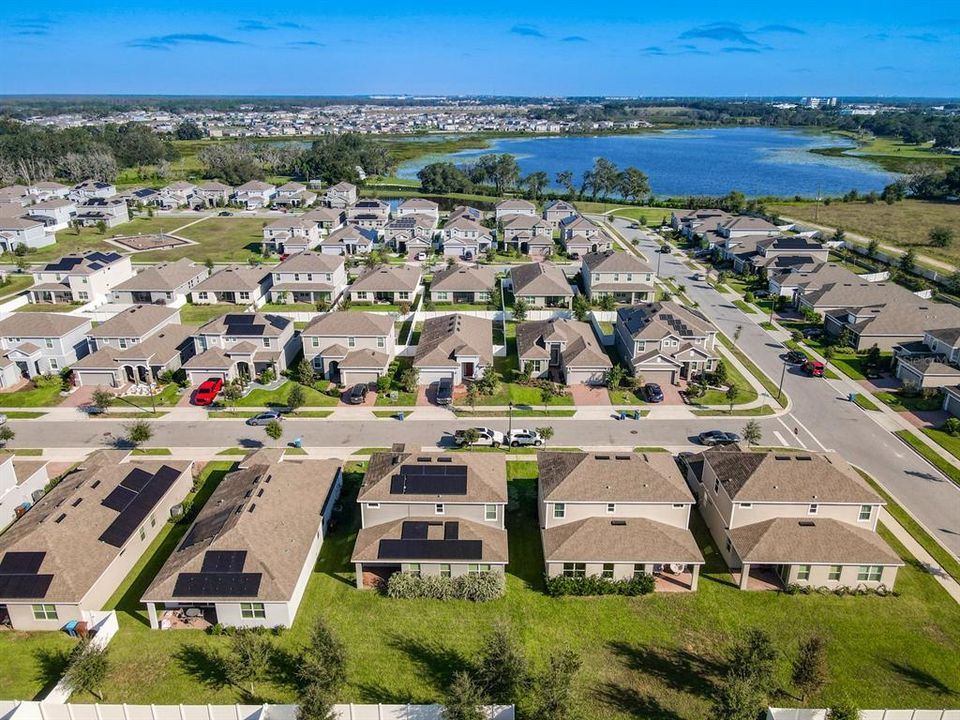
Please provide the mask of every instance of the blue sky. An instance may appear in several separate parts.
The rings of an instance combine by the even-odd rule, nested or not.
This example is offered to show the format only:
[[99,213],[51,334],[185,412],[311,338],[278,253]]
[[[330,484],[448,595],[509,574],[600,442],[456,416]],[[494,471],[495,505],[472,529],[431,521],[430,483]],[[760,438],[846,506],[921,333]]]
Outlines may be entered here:
[[897,2],[852,0],[823,3],[783,2],[605,2],[463,2],[340,2],[313,0],[273,3],[245,0],[167,0],[155,3],[47,0],[43,3],[1,3],[0,36],[7,68],[0,78],[0,93],[245,94],[309,95],[354,94],[636,95],[837,95],[960,96],[960,8],[946,1]]

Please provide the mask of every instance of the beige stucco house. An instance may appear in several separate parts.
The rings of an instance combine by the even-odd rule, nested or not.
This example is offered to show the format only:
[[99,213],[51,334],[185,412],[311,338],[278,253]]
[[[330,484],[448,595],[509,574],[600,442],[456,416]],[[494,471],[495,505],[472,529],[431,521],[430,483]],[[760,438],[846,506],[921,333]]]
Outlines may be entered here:
[[530,369],[532,377],[543,378],[570,385],[578,384],[601,385],[605,383],[607,373],[612,367],[611,361],[596,338],[593,328],[589,323],[563,318],[555,318],[548,320],[523,322],[519,325],[517,331],[517,345],[521,369]]
[[654,271],[643,261],[631,253],[608,250],[602,252],[588,253],[583,256],[580,272],[585,293],[593,302],[605,296],[612,296],[617,303],[634,305],[651,301],[655,298]]
[[311,321],[301,332],[304,356],[323,377],[338,384],[350,386],[359,383],[372,383],[385,374],[395,353],[396,338],[393,318],[386,314],[344,311],[323,314]]

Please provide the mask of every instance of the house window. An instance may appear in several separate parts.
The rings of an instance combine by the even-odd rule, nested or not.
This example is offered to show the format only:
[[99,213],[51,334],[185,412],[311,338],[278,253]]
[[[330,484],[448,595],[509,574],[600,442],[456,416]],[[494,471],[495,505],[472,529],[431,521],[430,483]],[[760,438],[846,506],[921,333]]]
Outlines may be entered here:
[[384,348],[385,346],[385,338],[383,337],[378,337],[377,340],[377,347],[380,348]]
[[36,604],[32,606],[33,615],[35,620],[58,620],[58,616],[56,606],[52,604]]
[[485,521],[497,521],[497,509],[496,505],[492,504],[485,504]]
[[673,503],[673,508],[677,509],[681,509],[685,507],[685,503]]
[[243,300],[249,301],[250,299],[250,293],[248,292],[240,292],[239,295],[240,299]]
[[421,565],[418,563],[412,563],[408,565],[408,572],[413,575],[419,577],[421,573]]
[[796,575],[798,581],[805,581],[809,580],[811,567],[810,565],[799,565],[797,569],[797,577]]
[[616,512],[616,507],[615,503],[608,503],[606,507],[606,511],[608,514],[612,514]]
[[858,520],[863,522],[870,521],[872,514],[872,505],[861,505],[859,513]]
[[561,519],[565,518],[565,503],[555,503],[553,515],[555,519]]
[[436,505],[435,503],[435,514],[439,515],[443,515],[445,511],[444,506],[445,505],[441,503],[437,503]]
[[441,301],[445,301],[448,300],[448,293],[446,292],[439,292],[439,290],[436,294],[436,299]]
[[265,612],[265,607],[263,603],[240,603],[241,618],[246,619],[263,619],[266,617]]
[[858,581],[879,582],[882,576],[882,566],[860,566],[858,569]]
[[311,345],[314,349],[319,347],[319,337],[311,337]]
[[808,507],[808,515],[816,515],[818,512],[818,504],[810,504]]
[[440,576],[447,578],[451,577],[452,573],[451,572],[451,568],[450,564],[440,564]]
[[127,343],[126,338],[119,338],[119,345],[120,349],[126,349],[127,347]]
[[638,579],[646,574],[645,569],[643,564],[634,564],[633,571],[633,578]]
[[379,509],[380,505],[380,503],[367,503],[367,508],[370,509]]
[[610,563],[604,563],[602,569],[601,576],[606,579],[613,579],[614,575],[614,564]]
[[206,291],[202,291],[198,293],[198,296],[200,300],[207,300],[208,298],[208,294]]
[[732,551],[732,545],[731,541],[728,537],[726,540],[726,550],[728,553]]
[[715,480],[714,489],[714,494],[719,494],[719,484],[720,486],[719,479],[718,479]]
[[367,292],[365,291],[357,291],[356,294],[358,299],[363,300],[367,298]]
[[471,575],[478,575],[478,574],[490,572],[491,567],[490,564],[469,564],[468,567],[468,574]]
[[139,537],[141,541],[144,541],[146,536],[145,527],[141,526],[139,530]]
[[151,514],[150,517],[150,523],[151,527],[155,527],[156,525],[156,521],[155,514]]
[[[88,300],[89,298],[89,294],[85,291],[78,291],[78,296],[80,300]],[[86,282],[85,279],[84,282]]]
[[356,345],[356,338],[354,337],[349,337],[348,340],[348,347],[353,349]]
[[586,568],[585,563],[563,563],[563,577],[585,577],[586,573]]
[[838,565],[830,566],[828,573],[828,580],[833,581],[839,581],[841,577],[842,566]]
[[53,358],[50,358],[49,361],[50,368],[53,370],[57,370],[59,369],[59,365],[57,360]]
[[409,298],[409,292],[403,291],[401,291],[397,293],[398,298],[402,300],[405,300]]
[[45,345],[47,349],[52,349],[53,347],[53,340],[50,338],[46,338],[45,341]]
[[752,509],[752,503],[742,503],[738,506],[742,509]]

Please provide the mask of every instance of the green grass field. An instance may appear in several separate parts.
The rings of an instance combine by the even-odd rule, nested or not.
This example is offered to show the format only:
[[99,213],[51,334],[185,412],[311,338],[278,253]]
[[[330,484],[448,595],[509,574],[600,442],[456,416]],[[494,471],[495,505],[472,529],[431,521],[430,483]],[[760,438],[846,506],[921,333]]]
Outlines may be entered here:
[[[235,407],[285,407],[287,395],[295,383],[291,380],[284,383],[274,390],[254,389],[237,401],[230,404]],[[338,399],[327,395],[311,387],[304,386],[306,400],[305,407],[332,406],[337,404]],[[330,384],[326,381],[318,381],[325,387]]]
[[[543,592],[541,547],[536,517],[536,463],[511,460],[507,523],[510,547],[507,596],[484,605],[458,601],[392,601],[354,588],[350,555],[359,522],[354,500],[361,479],[359,463],[347,468],[342,516],[325,543],[292,629],[275,640],[280,651],[270,680],[256,685],[252,696],[224,679],[219,661],[228,639],[189,631],[151,631],[137,600],[186,528],[175,525],[153,544],[154,555],[142,561],[113,601],[120,613],[121,631],[110,645],[113,668],[104,689],[106,702],[187,704],[294,701],[298,692],[289,672],[315,618],[322,614],[348,646],[348,682],[341,701],[431,703],[441,699],[453,673],[469,666],[493,621],[510,621],[538,669],[554,651],[568,646],[581,654],[584,664],[576,682],[577,717],[605,720],[633,718],[707,719],[717,684],[725,672],[723,653],[730,643],[750,627],[766,628],[781,651],[769,700],[773,705],[796,705],[789,679],[791,661],[799,642],[815,632],[827,639],[828,689],[809,698],[807,704],[819,707],[844,694],[861,707],[942,707],[950,704],[960,676],[960,608],[911,558],[898,575],[899,597],[792,596],[736,590],[702,522],[695,519],[693,529],[708,561],[697,593],[664,593],[644,597],[548,598]],[[28,648],[1,640],[7,653],[16,653],[31,678],[38,661]],[[13,681],[2,673],[0,696],[11,697]],[[80,693],[74,701],[91,702],[94,698]]]
[[873,204],[862,202],[832,202],[828,207],[821,204],[818,211],[814,203],[779,204],[768,207],[770,212],[831,227],[842,227],[848,232],[853,232],[899,248],[914,248],[918,253],[954,264],[960,264],[960,242],[945,248],[930,247],[927,237],[929,230],[935,226],[960,227],[960,203],[932,202],[917,200],[906,200],[891,205],[880,202]]
[[960,485],[960,470],[938,454],[910,432],[906,430],[895,431],[895,434],[912,448],[922,457],[938,469],[955,483]]
[[185,325],[202,325],[227,313],[240,313],[244,312],[247,306],[244,305],[226,304],[199,305],[185,304],[180,309],[181,324]]
[[36,387],[31,383],[26,388],[12,392],[0,393],[0,407],[23,408],[48,407],[58,405],[63,400],[60,396],[61,386],[54,383],[43,387]]
[[20,293],[33,285],[33,276],[29,274],[14,274],[9,275],[5,284],[0,284],[0,299],[7,298]]
[[209,258],[217,262],[235,262],[244,263],[251,259],[261,260],[260,245],[262,238],[262,227],[272,219],[245,217],[210,217],[183,229],[177,234],[200,244],[143,253],[136,255],[137,262],[155,262],[165,260],[174,260],[185,257],[201,262]]

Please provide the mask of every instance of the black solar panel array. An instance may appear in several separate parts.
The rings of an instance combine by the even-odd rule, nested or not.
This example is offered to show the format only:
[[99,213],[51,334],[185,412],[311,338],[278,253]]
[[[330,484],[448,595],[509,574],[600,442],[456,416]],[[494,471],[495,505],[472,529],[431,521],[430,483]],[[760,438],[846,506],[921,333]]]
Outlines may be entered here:
[[435,465],[409,465],[402,468],[398,474],[391,478],[391,494],[421,495],[425,494],[466,495],[467,491],[467,468],[462,465],[439,466]]
[[[103,504],[114,509],[107,501],[121,489],[128,493],[133,493],[133,497],[119,510],[119,514],[98,539],[119,549],[148,516],[158,502],[166,493],[180,475],[180,470],[164,465],[144,484],[141,477],[136,473],[143,472],[141,468],[136,468],[104,499]],[[133,483],[142,485],[142,489],[137,493],[123,486],[132,475]],[[116,499],[118,505],[121,498],[119,494]]]
[[[378,559],[441,560],[482,560],[482,540],[459,540],[459,522],[453,521],[442,522],[419,521],[407,521],[401,524],[401,539],[381,539],[379,546]],[[428,527],[443,525],[443,539],[428,540]]]
[[45,552],[7,552],[0,561],[0,598],[11,599],[43,599],[46,595],[53,578],[53,574],[37,574],[45,556]]
[[225,597],[257,597],[262,576],[260,573],[179,573],[173,592],[173,597],[194,598]]
[[241,573],[244,567],[247,551],[207,551],[204,556],[201,571],[203,573]]

